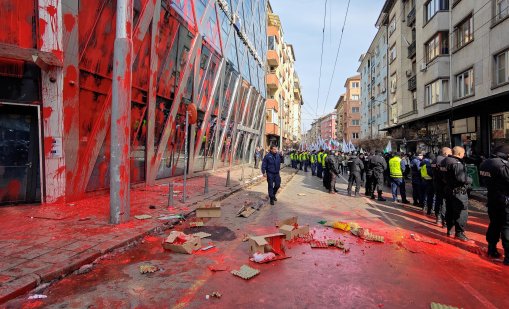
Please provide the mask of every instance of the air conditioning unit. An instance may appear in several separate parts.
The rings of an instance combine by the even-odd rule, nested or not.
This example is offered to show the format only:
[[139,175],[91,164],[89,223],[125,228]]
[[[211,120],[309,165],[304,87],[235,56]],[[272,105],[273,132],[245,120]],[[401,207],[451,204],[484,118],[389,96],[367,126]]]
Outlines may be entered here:
[[421,67],[420,68],[421,72],[428,70],[427,69],[427,65],[424,61],[422,64],[421,62]]
[[408,70],[407,69],[406,74],[407,77],[411,77],[413,74],[412,70]]

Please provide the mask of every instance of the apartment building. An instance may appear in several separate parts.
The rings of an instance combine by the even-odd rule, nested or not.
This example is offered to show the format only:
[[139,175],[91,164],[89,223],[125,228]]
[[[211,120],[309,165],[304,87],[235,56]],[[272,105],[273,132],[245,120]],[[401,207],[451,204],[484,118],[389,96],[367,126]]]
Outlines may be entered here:
[[341,139],[347,142],[351,141],[355,144],[360,138],[360,127],[361,115],[360,111],[361,107],[360,94],[360,75],[348,77],[344,85],[346,91],[340,104],[337,104],[338,108],[342,108],[343,112],[342,117],[342,135]]
[[300,87],[300,82],[294,66],[296,60],[294,50],[292,45],[285,42],[283,30],[279,16],[273,12],[272,8],[268,2],[267,17],[267,36],[268,40],[267,61],[268,68],[266,77],[267,93],[265,136],[265,146],[276,145],[285,148],[290,148],[292,144],[301,141],[301,106],[303,103]]
[[337,116],[336,112],[333,112],[320,118],[319,122],[320,124],[320,135],[322,139],[327,140],[336,139],[336,122]]
[[387,71],[388,62],[387,55],[387,40],[386,27],[379,27],[376,35],[366,53],[362,54],[359,60],[360,64],[358,70],[361,76],[360,100],[361,100],[360,139],[371,139],[378,138],[385,135],[385,131],[380,131],[388,126],[389,120],[387,100],[388,96],[387,87],[387,80],[388,82]]
[[386,0],[376,25],[387,28],[389,67],[388,66],[390,120],[387,130],[400,149],[411,150],[437,148],[444,145],[453,146],[460,145],[466,148],[468,157],[474,157],[490,153],[494,146],[509,142],[509,107],[507,103],[509,93],[509,0],[481,0],[477,1],[455,0],[416,0],[412,1]]
[[342,94],[338,100],[338,101],[335,106],[336,116],[337,114],[336,121],[336,136],[340,139],[342,139],[343,135],[343,125],[344,105],[344,99],[346,94]]

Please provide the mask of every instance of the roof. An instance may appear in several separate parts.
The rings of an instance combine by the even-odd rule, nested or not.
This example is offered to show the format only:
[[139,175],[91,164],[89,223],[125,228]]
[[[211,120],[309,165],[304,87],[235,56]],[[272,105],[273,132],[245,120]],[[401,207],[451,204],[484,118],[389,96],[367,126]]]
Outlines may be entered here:
[[348,83],[349,82],[355,80],[359,80],[360,82],[361,76],[362,75],[356,75],[354,76],[348,77],[345,82],[344,88],[345,87],[347,87]]
[[342,96],[341,94],[335,106],[335,109],[338,109],[340,104],[342,103],[344,98],[346,94],[342,94]]

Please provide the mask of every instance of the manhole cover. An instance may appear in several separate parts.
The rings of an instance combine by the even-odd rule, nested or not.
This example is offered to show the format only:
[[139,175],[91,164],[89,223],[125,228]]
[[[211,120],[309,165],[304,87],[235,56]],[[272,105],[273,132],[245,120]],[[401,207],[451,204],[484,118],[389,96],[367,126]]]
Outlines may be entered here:
[[200,232],[204,232],[212,235],[207,238],[208,239],[216,241],[230,241],[236,239],[236,234],[231,230],[226,227],[218,226],[204,226],[200,227],[190,228],[184,229],[184,233],[188,234],[192,234]]

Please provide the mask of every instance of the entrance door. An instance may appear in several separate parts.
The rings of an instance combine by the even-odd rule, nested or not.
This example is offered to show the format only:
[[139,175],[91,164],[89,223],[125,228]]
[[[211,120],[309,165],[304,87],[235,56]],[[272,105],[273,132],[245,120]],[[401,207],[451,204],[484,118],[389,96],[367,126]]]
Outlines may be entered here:
[[7,205],[40,202],[41,197],[40,169],[39,164],[39,134],[38,111],[37,107],[31,106],[8,104],[0,103],[0,205]]

